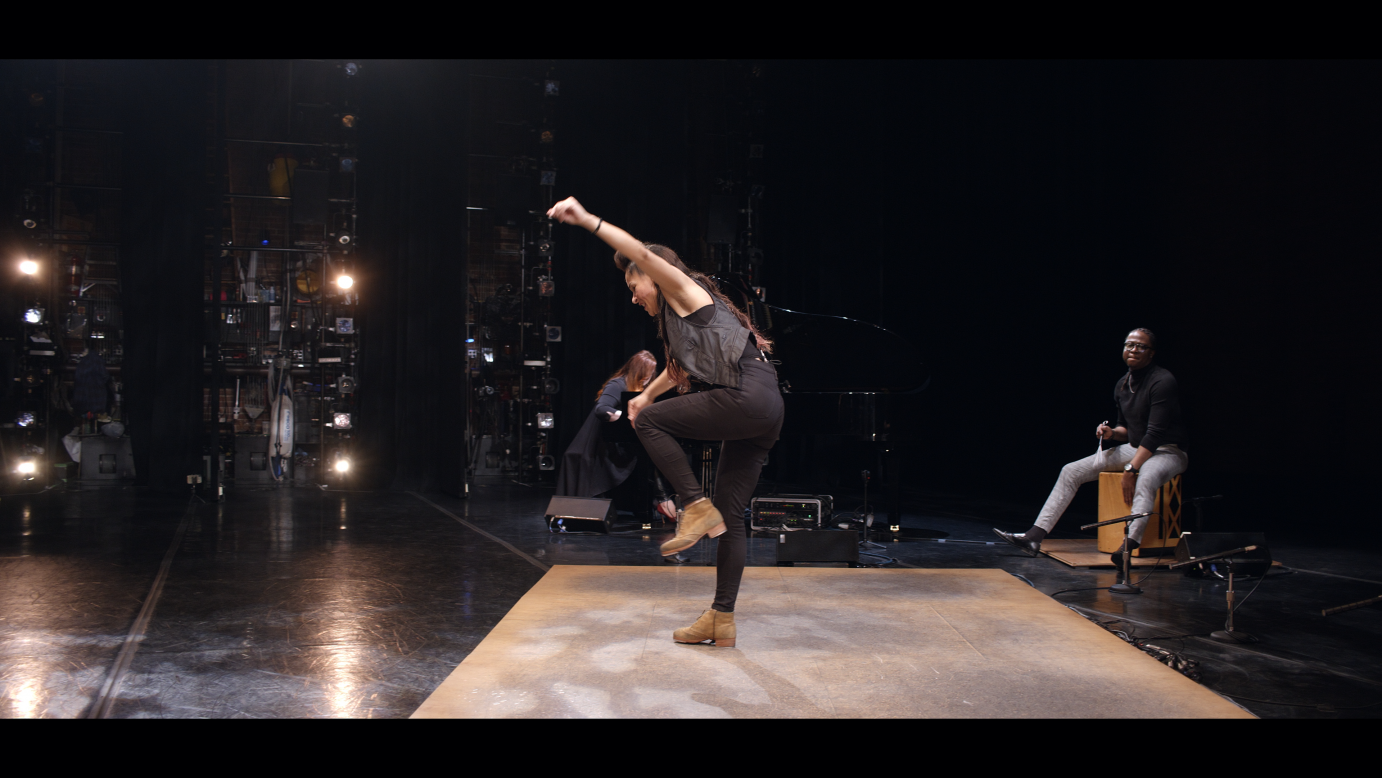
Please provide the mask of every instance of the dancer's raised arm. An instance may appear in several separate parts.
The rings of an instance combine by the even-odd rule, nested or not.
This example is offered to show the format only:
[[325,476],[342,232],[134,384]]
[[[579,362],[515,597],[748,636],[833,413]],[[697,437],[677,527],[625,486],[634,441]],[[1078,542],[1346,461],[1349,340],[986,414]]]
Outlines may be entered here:
[[712,297],[683,272],[652,252],[626,231],[591,214],[573,197],[568,197],[550,208],[547,215],[563,223],[580,226],[593,233],[637,266],[641,272],[653,280],[676,313],[683,317],[713,302]]

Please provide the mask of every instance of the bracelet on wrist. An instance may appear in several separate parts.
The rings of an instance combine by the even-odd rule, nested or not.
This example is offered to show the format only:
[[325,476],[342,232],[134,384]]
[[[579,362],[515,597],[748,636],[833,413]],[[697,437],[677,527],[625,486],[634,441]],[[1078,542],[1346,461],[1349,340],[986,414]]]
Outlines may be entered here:
[[603,223],[603,219],[601,217],[596,227],[592,230],[592,234],[598,234],[598,232]]

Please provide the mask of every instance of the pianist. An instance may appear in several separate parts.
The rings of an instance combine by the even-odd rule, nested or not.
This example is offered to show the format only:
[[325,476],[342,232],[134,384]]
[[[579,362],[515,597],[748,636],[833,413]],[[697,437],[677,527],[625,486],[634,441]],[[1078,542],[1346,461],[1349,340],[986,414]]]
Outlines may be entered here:
[[[994,530],[1000,537],[1034,556],[1040,552],[1041,541],[1050,532],[1069,505],[1079,485],[1097,480],[1100,472],[1121,472],[1124,501],[1132,504],[1132,513],[1149,513],[1154,510],[1156,489],[1187,469],[1188,459],[1185,452],[1186,430],[1181,416],[1177,384],[1171,373],[1153,362],[1156,351],[1156,338],[1149,330],[1137,328],[1127,334],[1122,354],[1129,371],[1116,382],[1114,395],[1118,421],[1114,428],[1104,423],[1095,428],[1099,441],[1123,441],[1122,445],[1106,449],[1101,444],[1099,453],[1065,465],[1033,527],[1020,535]],[[1147,519],[1143,518],[1133,522],[1129,530],[1129,547],[1111,555],[1115,565],[1122,565],[1121,554],[1138,548]]]
[[[673,631],[674,641],[686,643],[712,642],[719,647],[735,645],[734,609],[746,559],[746,536],[743,515],[769,451],[778,438],[783,422],[783,404],[774,367],[765,359],[770,343],[757,332],[744,312],[737,309],[709,278],[690,270],[669,247],[641,243],[623,230],[589,213],[572,197],[550,208],[547,216],[587,229],[616,250],[615,259],[635,303],[656,319],[667,356],[667,366],[628,407],[629,416],[648,454],[681,499],[685,510],[675,536],[661,546],[664,558],[689,548],[705,536],[718,537],[716,594],[712,605],[691,627]],[[713,500],[705,498],[676,437],[723,441]],[[652,405],[652,400],[675,386],[681,395]],[[687,395],[694,378],[704,389]]]
[[[639,470],[639,460],[642,453],[636,442],[625,444],[606,440],[603,432],[607,424],[617,421],[621,413],[617,408],[623,391],[641,392],[657,371],[656,357],[643,349],[634,355],[606,381],[597,394],[595,406],[563,455],[557,477],[556,495],[579,497],[595,497],[615,489]],[[654,504],[658,512],[670,519],[676,519],[675,504],[665,494],[655,473],[648,473],[649,481],[654,481]],[[645,503],[638,506],[637,516],[648,508]]]

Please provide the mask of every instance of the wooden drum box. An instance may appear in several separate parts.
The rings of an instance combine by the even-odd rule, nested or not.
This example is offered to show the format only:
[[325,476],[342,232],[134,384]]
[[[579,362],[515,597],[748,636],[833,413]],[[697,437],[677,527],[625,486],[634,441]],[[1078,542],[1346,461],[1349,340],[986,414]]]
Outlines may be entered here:
[[[1134,557],[1155,556],[1173,552],[1181,533],[1182,496],[1181,475],[1177,475],[1157,491],[1153,516],[1149,516],[1140,547],[1133,552]],[[1131,506],[1122,500],[1122,472],[1105,472],[1100,474],[1098,520],[1105,521],[1133,513]],[[1124,524],[1116,524],[1098,527],[1097,551],[1104,553],[1114,553],[1120,548],[1124,535]]]

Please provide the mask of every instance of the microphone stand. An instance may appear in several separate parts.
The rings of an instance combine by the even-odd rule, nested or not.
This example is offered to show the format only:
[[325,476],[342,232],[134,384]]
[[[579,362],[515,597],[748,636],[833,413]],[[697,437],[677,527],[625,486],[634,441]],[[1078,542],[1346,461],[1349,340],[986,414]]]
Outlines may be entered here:
[[1195,532],[1203,532],[1203,503],[1210,501],[1222,499],[1224,495],[1213,495],[1186,500],[1181,504],[1191,506],[1195,509],[1196,516],[1195,521]]
[[1379,603],[1382,603],[1382,595],[1370,598],[1349,604],[1328,608],[1322,610],[1322,616],[1327,616]]
[[1142,594],[1142,589],[1130,583],[1130,568],[1131,550],[1129,549],[1130,525],[1132,521],[1152,515],[1151,513],[1140,513],[1114,519],[1083,525],[1082,530],[1118,523],[1124,523],[1124,540],[1122,548],[1122,581],[1109,587],[1110,593],[1133,594]]
[[864,484],[864,503],[863,510],[865,514],[863,518],[864,522],[863,540],[859,542],[858,546],[862,549],[876,548],[881,549],[885,547],[881,544],[875,543],[870,541],[871,527],[873,520],[873,515],[869,508],[867,499],[868,495],[868,486],[871,474],[868,470],[864,470],[861,474]]
[[1172,569],[1215,559],[1223,558],[1228,567],[1228,589],[1226,595],[1228,613],[1225,629],[1212,632],[1210,637],[1221,642],[1236,643],[1254,643],[1259,641],[1256,637],[1248,633],[1234,629],[1233,622],[1235,594],[1233,564],[1232,556],[1256,550],[1258,546],[1251,545],[1200,557],[1194,557],[1170,565]]

